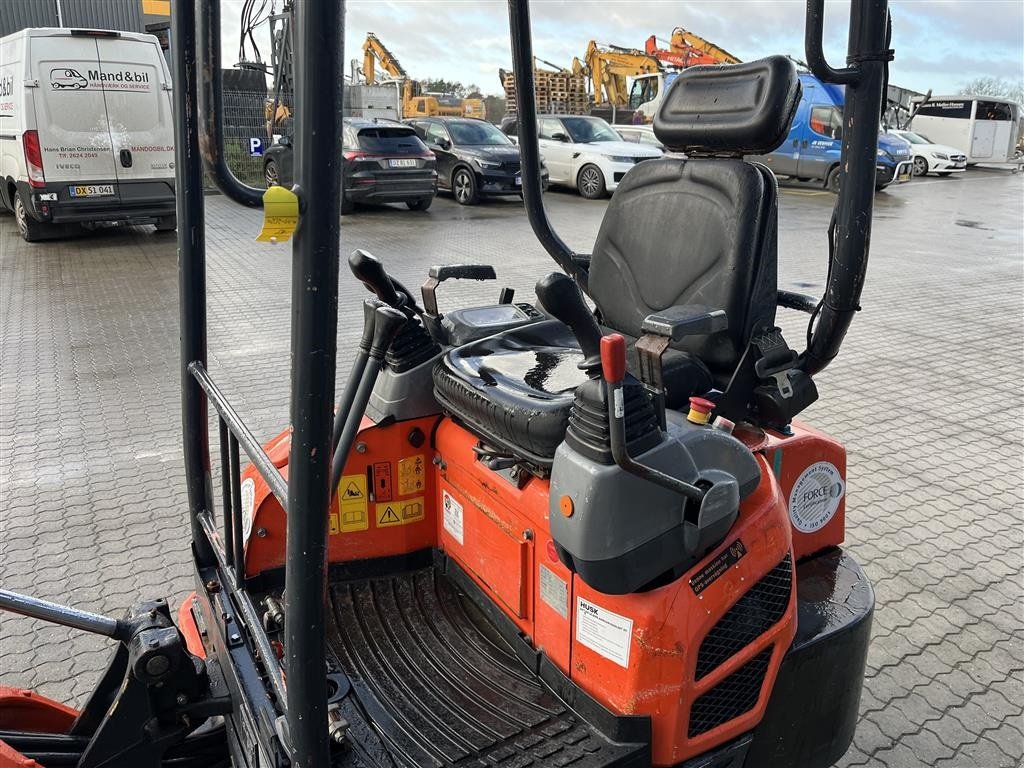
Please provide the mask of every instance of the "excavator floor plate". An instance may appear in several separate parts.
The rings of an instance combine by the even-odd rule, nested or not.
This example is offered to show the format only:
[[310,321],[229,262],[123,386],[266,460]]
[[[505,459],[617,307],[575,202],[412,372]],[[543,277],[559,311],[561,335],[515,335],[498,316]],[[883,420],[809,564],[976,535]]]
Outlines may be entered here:
[[332,582],[329,593],[328,662],[342,681],[340,712],[349,725],[346,746],[336,754],[333,765],[346,768],[562,768],[649,767],[648,745],[615,743],[570,707],[522,661],[502,635],[452,579],[435,566],[380,578]]

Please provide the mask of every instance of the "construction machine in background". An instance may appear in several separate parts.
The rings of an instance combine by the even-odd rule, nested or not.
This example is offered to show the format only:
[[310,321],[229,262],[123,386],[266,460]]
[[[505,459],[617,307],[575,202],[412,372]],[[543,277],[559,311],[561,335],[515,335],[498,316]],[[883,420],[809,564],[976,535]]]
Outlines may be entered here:
[[740,64],[740,59],[719,46],[681,27],[677,27],[673,30],[668,49],[658,48],[659,40],[654,34],[645,41],[645,51],[648,55],[656,58],[665,65],[681,69],[699,65]]
[[376,64],[395,82],[401,84],[401,117],[426,116],[437,116],[486,118],[486,112],[483,100],[479,98],[462,98],[453,94],[423,92],[421,82],[411,79],[396,57],[373,32],[369,32],[363,44],[363,65],[362,70],[363,84],[371,86],[377,83]]
[[577,58],[573,60],[572,69],[574,73],[583,75],[590,82],[593,100],[591,114],[607,118],[611,122],[633,122],[633,110],[623,113],[627,107],[630,93],[628,79],[660,75],[664,69],[657,59],[638,50],[609,45],[601,46],[591,39],[588,44],[583,62]]

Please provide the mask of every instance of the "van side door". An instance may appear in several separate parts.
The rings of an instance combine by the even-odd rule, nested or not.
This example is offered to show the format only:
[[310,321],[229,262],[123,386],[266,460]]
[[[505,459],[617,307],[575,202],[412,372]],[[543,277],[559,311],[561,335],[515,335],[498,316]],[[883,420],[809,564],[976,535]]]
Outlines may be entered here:
[[825,179],[831,167],[839,161],[841,153],[842,125],[842,111],[832,104],[812,104],[809,111],[808,130],[801,142],[797,171],[799,177],[818,179]]

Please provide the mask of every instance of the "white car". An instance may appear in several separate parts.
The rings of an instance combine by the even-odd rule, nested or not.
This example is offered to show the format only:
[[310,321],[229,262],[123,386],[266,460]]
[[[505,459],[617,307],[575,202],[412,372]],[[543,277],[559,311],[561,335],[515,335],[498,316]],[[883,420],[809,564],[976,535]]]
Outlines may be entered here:
[[923,176],[929,173],[935,173],[940,176],[948,176],[953,173],[966,171],[967,158],[965,151],[948,146],[934,143],[925,136],[908,130],[891,130],[890,133],[901,138],[910,143],[913,156],[913,176]]
[[[590,199],[601,198],[614,191],[624,176],[636,163],[662,156],[663,152],[652,146],[624,141],[607,122],[600,118],[578,115],[538,115],[540,150],[549,171],[551,184],[575,187],[583,197]],[[517,124],[513,121],[506,124],[505,132],[514,133]]]
[[654,132],[653,126],[649,124],[643,124],[641,125],[615,125],[615,130],[621,136],[624,141],[641,144],[647,146],[651,146],[665,152],[665,147],[657,137]]

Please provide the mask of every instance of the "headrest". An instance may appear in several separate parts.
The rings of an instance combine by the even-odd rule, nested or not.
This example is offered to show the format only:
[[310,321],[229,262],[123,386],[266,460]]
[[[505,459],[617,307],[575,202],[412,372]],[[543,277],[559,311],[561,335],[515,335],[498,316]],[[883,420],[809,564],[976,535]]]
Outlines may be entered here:
[[667,148],[693,155],[708,154],[753,155],[769,153],[781,145],[786,137],[802,94],[795,64],[784,56],[772,56],[756,61],[733,65],[699,66],[688,69],[678,75],[667,91],[654,121],[654,133]]

